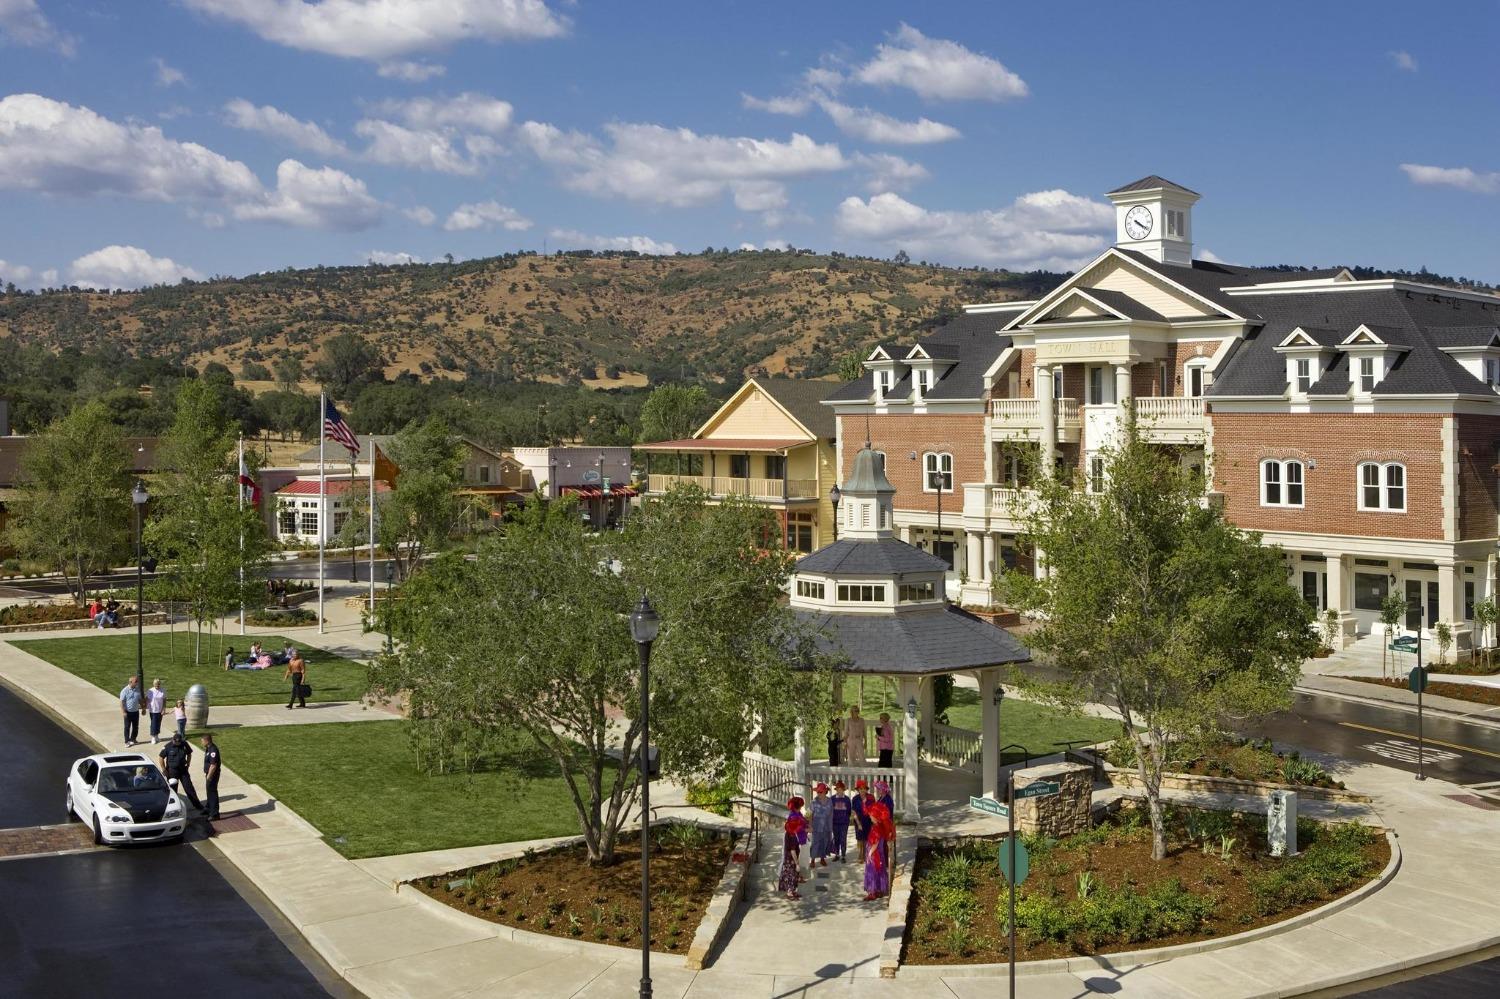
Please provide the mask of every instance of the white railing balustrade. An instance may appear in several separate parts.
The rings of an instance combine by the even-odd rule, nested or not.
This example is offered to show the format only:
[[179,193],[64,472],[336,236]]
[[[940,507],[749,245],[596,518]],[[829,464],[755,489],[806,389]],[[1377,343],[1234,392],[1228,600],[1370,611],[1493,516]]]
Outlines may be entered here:
[[1138,397],[1135,401],[1136,416],[1141,420],[1177,423],[1196,423],[1202,421],[1204,414],[1203,398],[1199,397]]
[[982,764],[982,733],[934,722],[932,728],[932,741],[927,754],[936,762],[978,774]]
[[804,780],[799,781],[795,763],[747,750],[742,755],[740,786],[743,793],[765,803],[763,809],[778,814],[784,812],[784,802],[794,794],[810,800],[813,787],[820,781],[832,787],[835,781],[842,780],[851,794],[858,780],[864,779],[872,792],[877,781],[883,781],[889,785],[898,816],[907,810],[907,789],[901,758],[897,757],[891,769],[873,766],[853,767],[830,767],[824,762],[810,762]]
[[[998,421],[1006,421],[1025,426],[1040,426],[1040,399],[991,399],[990,413],[992,418]],[[1080,418],[1080,405],[1077,399],[1061,398],[1053,401],[1057,425],[1063,427],[1078,425]]]
[[650,474],[648,478],[648,489],[652,492],[665,492],[679,483],[695,485],[715,497],[743,496],[755,499],[769,499],[774,500],[812,498],[818,494],[816,480],[806,479],[781,479],[747,478],[728,476],[704,476],[665,474]]

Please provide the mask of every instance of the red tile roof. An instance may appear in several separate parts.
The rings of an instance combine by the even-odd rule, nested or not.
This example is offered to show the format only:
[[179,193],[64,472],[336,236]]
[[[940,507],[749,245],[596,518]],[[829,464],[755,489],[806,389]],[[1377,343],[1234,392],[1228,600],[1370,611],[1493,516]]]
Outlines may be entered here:
[[[318,479],[297,479],[277,489],[277,494],[298,495],[318,495],[320,490]],[[329,479],[326,483],[326,493],[331,496],[344,494],[356,485],[362,491],[368,489],[368,481],[363,479],[353,483],[346,479]],[[378,479],[376,483],[376,492],[389,492],[391,487]]]

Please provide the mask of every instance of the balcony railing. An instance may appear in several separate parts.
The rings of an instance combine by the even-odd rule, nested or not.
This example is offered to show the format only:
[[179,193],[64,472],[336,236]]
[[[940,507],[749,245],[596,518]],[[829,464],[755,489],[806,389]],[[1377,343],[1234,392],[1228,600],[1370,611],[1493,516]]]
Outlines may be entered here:
[[1200,397],[1138,397],[1135,401],[1135,409],[1137,417],[1142,420],[1166,423],[1201,423],[1204,416],[1204,400]]
[[[1004,436],[1017,436],[1034,440],[1042,424],[1041,402],[1037,399],[996,399],[991,401],[990,412],[994,431]],[[1059,439],[1066,440],[1076,439],[1081,423],[1081,412],[1078,400],[1070,398],[1054,399],[1055,424]]]
[[817,483],[811,479],[772,479],[723,476],[701,476],[666,474],[651,474],[648,478],[648,490],[660,494],[681,483],[694,485],[715,497],[741,496],[759,500],[810,499],[817,497]]

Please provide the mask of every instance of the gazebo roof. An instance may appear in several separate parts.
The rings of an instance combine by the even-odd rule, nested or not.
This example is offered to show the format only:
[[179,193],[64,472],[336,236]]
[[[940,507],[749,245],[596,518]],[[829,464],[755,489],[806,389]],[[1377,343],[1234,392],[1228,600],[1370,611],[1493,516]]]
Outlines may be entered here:
[[924,676],[1031,661],[1031,652],[1014,635],[956,607],[946,605],[886,615],[882,614],[825,612],[793,608],[795,616],[818,632],[817,643],[821,651],[845,657],[849,662],[840,668],[846,672],[898,676]]
[[796,567],[798,573],[811,573],[894,576],[898,574],[947,571],[948,566],[946,561],[898,539],[886,538],[875,540],[845,538],[834,542],[803,558]]

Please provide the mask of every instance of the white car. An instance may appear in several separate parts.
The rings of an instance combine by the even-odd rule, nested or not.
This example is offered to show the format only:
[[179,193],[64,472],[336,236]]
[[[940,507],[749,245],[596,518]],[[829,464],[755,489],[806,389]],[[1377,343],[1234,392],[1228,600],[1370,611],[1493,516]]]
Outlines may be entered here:
[[186,826],[185,807],[176,792],[175,782],[169,782],[155,763],[139,753],[96,754],[75,761],[69,773],[66,794],[67,815],[92,825],[95,844],[139,843],[174,839],[180,842]]

